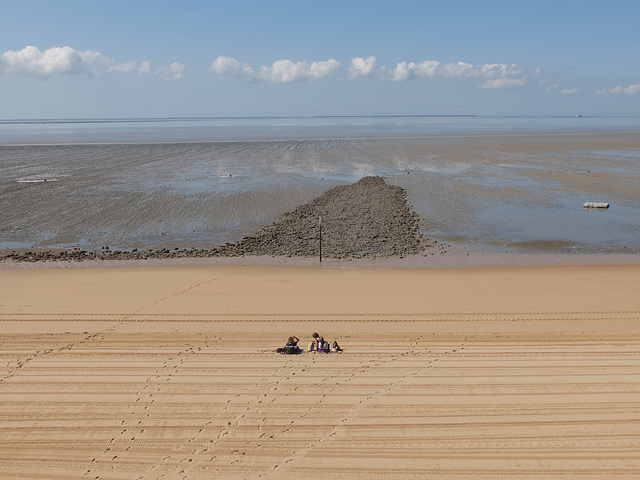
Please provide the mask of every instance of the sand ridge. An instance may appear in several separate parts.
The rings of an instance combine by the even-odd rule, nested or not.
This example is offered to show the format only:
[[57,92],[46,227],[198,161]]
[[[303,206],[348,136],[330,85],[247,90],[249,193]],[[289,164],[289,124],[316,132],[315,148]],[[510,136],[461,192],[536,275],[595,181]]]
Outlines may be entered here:
[[[14,270],[0,270],[0,432],[0,478],[176,479],[181,478],[429,478],[446,479],[637,478],[640,473],[640,298],[640,266],[495,268],[436,270],[210,267]],[[293,333],[306,341],[315,330],[344,347],[344,354],[284,356],[273,353]]]

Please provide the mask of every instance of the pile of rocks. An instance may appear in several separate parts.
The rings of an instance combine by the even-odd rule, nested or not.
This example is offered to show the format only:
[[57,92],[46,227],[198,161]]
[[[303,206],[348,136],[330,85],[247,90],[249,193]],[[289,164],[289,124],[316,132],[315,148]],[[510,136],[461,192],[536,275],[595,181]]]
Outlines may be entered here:
[[[244,238],[238,242],[210,249],[173,249],[113,251],[104,246],[98,253],[77,249],[69,251],[26,251],[9,253],[0,258],[29,262],[63,260],[79,261],[86,260],[108,260],[232,256],[318,256],[320,247],[320,232],[322,235],[322,253],[325,257],[348,258],[405,256],[421,252],[427,245],[420,233],[419,218],[407,206],[406,191],[399,187],[386,184],[382,177],[366,177],[354,184],[335,187],[316,199],[285,214],[283,220]],[[322,232],[320,228],[319,214],[322,214]]]
[[354,184],[336,187],[316,199],[286,214],[283,220],[253,235],[246,237],[236,244],[228,244],[220,249],[220,254],[294,256],[314,256],[319,254],[320,240],[319,212],[322,214],[322,256],[343,258],[403,256],[418,253],[426,247],[420,234],[419,219],[407,206],[405,189],[386,184],[382,177],[366,177]]

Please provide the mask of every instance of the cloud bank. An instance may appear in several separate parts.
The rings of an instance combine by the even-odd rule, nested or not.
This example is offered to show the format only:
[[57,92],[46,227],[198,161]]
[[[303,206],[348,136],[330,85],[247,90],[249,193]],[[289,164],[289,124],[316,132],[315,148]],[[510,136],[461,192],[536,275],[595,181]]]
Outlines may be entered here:
[[[334,74],[334,78],[344,78],[345,69],[349,80],[371,78],[394,82],[402,82],[420,79],[470,79],[478,81],[477,86],[484,89],[509,89],[525,87],[527,80],[526,70],[518,64],[476,64],[465,62],[442,63],[436,60],[427,60],[419,62],[403,61],[392,67],[383,66],[374,56],[351,58],[348,68],[343,69],[341,62],[335,59],[309,62],[284,59],[274,61],[270,66],[266,65],[255,68],[232,57],[218,56],[210,67],[210,71],[218,75],[239,78],[247,82],[285,83],[314,81],[326,78]],[[36,46],[27,46],[20,50],[8,50],[0,54],[0,76],[28,76],[46,79],[55,75],[85,75],[90,77],[104,74],[154,76],[169,82],[183,79],[187,65],[176,61],[167,66],[152,66],[151,62],[130,60],[118,62],[94,50],[78,50],[68,46],[52,47],[42,51]],[[540,69],[536,68],[531,76],[548,92],[555,91],[564,96],[577,94],[578,88],[560,89],[557,84],[551,84],[544,78]],[[640,95],[640,83],[595,91],[596,95]]]
[[[526,78],[523,68],[515,64],[489,64],[477,65],[465,62],[443,63],[432,60],[428,60],[419,63],[411,62],[400,62],[392,70],[383,66],[369,72],[369,76],[378,74],[381,78],[396,81],[405,81],[420,78],[453,78],[486,79],[480,86],[487,89],[523,87],[526,83]],[[362,62],[362,58],[353,58],[352,65]],[[368,62],[376,59],[369,57]]]
[[634,95],[640,93],[640,84],[632,84],[634,85],[629,85],[625,87],[621,86],[618,86],[612,89],[606,89],[598,90],[595,94],[602,95],[617,95],[621,94],[630,95]]
[[0,58],[0,72],[6,75],[17,74],[45,77],[55,74],[67,74],[92,73],[104,68],[111,62],[98,52],[90,50],[84,51],[77,51],[70,47],[53,47],[41,52],[37,47],[28,46],[18,51],[5,51]]
[[[381,65],[373,55],[366,58],[358,57],[352,58],[348,70],[349,78],[353,80],[366,77],[371,77],[400,82],[420,78],[468,78],[486,80],[479,86],[489,89],[522,87],[527,83],[523,68],[515,64],[492,64],[476,65],[465,62],[459,62],[444,64],[438,61],[430,60],[419,62],[399,62],[392,69]],[[246,82],[265,81],[283,83],[297,81],[309,81],[323,78],[341,68],[341,63],[334,59],[310,63],[303,61],[297,63],[287,59],[278,60],[270,66],[262,66],[257,69],[232,57],[220,56],[212,64],[210,70],[219,75],[243,78]]]
[[[170,65],[166,67],[161,67],[156,69],[154,73],[160,77],[165,80],[178,80],[183,77],[183,73],[185,69],[185,64],[175,62]],[[150,65],[149,64],[147,69],[146,67],[145,70],[150,70]],[[142,65],[139,70],[142,69]]]
[[275,61],[270,67],[266,66],[262,66],[257,70],[255,70],[247,64],[230,57],[220,56],[211,65],[210,70],[220,75],[229,76],[238,76],[247,81],[265,81],[281,83],[288,83],[292,82],[317,80],[325,77],[335,70],[341,67],[341,63],[334,59],[309,63],[305,61],[296,62],[286,59]]
[[68,46],[60,47],[53,47],[41,52],[36,46],[27,46],[21,50],[15,51],[5,51],[0,57],[0,75],[10,75],[33,76],[45,79],[53,75],[62,74],[86,74],[91,76],[105,73],[124,74],[136,71],[140,74],[154,74],[166,80],[176,80],[182,78],[185,64],[174,63],[167,67],[161,67],[153,71],[150,62],[146,61],[139,63],[135,61],[130,61],[119,63],[93,50],[79,51]]
[[375,57],[371,56],[365,59],[359,57],[351,59],[351,63],[348,70],[352,79],[360,77],[367,77],[377,73],[381,72],[384,67],[381,67],[378,63]]
[[526,77],[522,77],[515,79],[504,78],[490,79],[485,81],[481,86],[482,88],[487,89],[517,88],[525,86],[526,82]]

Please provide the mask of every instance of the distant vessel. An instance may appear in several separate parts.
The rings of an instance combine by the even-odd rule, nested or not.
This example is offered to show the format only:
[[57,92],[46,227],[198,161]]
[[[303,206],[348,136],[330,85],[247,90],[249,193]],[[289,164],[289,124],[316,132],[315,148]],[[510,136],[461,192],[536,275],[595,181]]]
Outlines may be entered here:
[[609,203],[603,202],[585,202],[583,206],[584,208],[593,209],[608,209],[609,207]]
[[576,118],[581,118],[584,116],[582,114],[578,114],[577,113]]

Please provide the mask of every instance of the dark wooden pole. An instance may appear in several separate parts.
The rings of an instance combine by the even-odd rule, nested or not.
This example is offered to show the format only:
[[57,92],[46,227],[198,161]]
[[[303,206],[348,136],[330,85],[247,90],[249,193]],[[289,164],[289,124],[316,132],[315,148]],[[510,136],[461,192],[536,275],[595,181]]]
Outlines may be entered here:
[[322,218],[322,214],[320,213],[318,217],[319,219],[319,258],[320,264],[322,261],[322,224],[321,220]]

